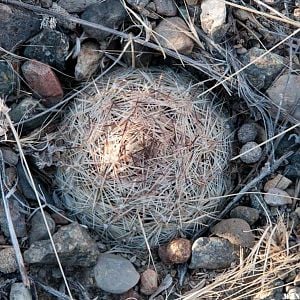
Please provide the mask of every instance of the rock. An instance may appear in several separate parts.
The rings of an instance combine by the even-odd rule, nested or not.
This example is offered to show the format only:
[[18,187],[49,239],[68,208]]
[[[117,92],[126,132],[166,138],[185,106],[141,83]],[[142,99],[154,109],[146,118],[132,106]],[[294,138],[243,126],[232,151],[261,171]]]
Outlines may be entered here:
[[142,15],[147,17],[155,19],[159,19],[159,17],[156,12],[156,8],[154,3],[149,0],[127,0],[126,2],[134,9]]
[[154,0],[154,3],[156,7],[156,12],[161,15],[166,16],[173,17],[171,16],[176,16],[177,12],[177,8],[176,5],[173,0]]
[[191,263],[189,266],[190,269],[204,268],[207,269],[223,269],[229,267],[233,262],[237,260],[237,256],[235,252],[234,247],[228,240],[216,237],[200,237],[193,243],[192,250],[192,254]]
[[268,288],[262,289],[255,295],[252,296],[252,299],[255,300],[280,300],[285,299],[283,292],[283,286],[285,286],[285,283],[281,280],[278,279],[272,282],[271,282]]
[[65,225],[69,224],[69,222],[67,218],[65,217],[64,217],[63,213],[57,214],[59,213],[53,213],[52,215],[51,213],[51,218],[55,221],[56,225]]
[[[4,96],[3,95],[7,96],[13,93],[15,89],[19,86],[19,82],[18,77],[16,71],[14,71],[13,66],[7,61],[1,60],[0,63],[0,96]],[[0,10],[1,8],[1,3],[0,5]],[[0,18],[1,20],[1,16],[0,14]],[[0,35],[1,37],[1,32]]]
[[267,93],[270,98],[276,106],[273,114],[276,115],[278,110],[278,108],[282,111],[291,115],[300,122],[300,105],[299,101],[300,95],[300,75],[285,74],[282,75],[268,88]]
[[256,126],[254,123],[245,123],[239,128],[238,133],[238,140],[243,144],[247,143],[248,142],[253,142],[255,139],[258,133]]
[[63,97],[63,91],[60,83],[58,79],[55,74],[49,66],[34,60],[25,62],[22,66],[22,71],[25,78],[31,89],[40,97],[46,99],[42,102],[46,107],[50,107],[58,103]]
[[13,187],[17,182],[17,175],[16,168],[14,167],[7,167],[6,169],[5,167],[6,183],[8,188],[13,188]]
[[190,6],[198,5],[200,2],[200,0],[186,0],[187,5],[192,5]]
[[0,252],[0,272],[7,274],[17,271],[18,267],[17,261],[16,259],[15,252],[13,247],[9,247],[2,249]]
[[259,212],[257,209],[245,206],[236,206],[230,213],[230,217],[233,218],[237,218],[241,219],[245,221],[250,225],[253,225],[259,218]]
[[121,294],[119,300],[141,300],[145,299],[143,298],[135,291],[131,289],[131,290],[128,291],[128,292]]
[[299,22],[300,20],[300,8],[295,8],[293,12],[294,19]]
[[65,68],[66,58],[68,54],[69,46],[69,41],[67,35],[58,31],[45,28],[43,31],[29,40],[27,45],[24,50],[24,56],[29,58],[34,59],[54,67],[60,70],[64,70]]
[[22,11],[11,6],[0,4],[0,22],[1,26],[0,35],[0,46],[6,50],[10,51],[14,51],[19,45],[23,43],[28,39],[40,31],[40,20],[38,16],[32,13],[27,10]]
[[240,158],[243,162],[247,164],[251,164],[255,163],[259,161],[262,155],[262,151],[261,147],[257,147],[258,145],[256,142],[247,142],[247,143],[243,145],[240,151],[240,155],[241,154],[255,147],[256,147],[258,148],[256,148],[252,150],[247,153],[243,154]]
[[[244,71],[248,80],[258,89],[268,88],[278,75],[283,68],[285,67],[286,59],[276,54],[272,53],[268,53],[268,54],[254,62],[254,63],[245,69]],[[247,65],[265,53],[265,50],[256,47],[252,47],[246,54],[240,56],[240,61],[244,64],[242,65]]]
[[53,12],[58,13],[66,17],[67,18],[57,18],[57,24],[67,29],[74,31],[76,30],[77,24],[74,22],[68,21],[67,19],[69,16],[74,17],[70,15],[68,11],[63,8],[56,3],[54,2],[52,6],[49,10]]
[[264,186],[264,191],[267,193],[270,188],[277,188],[283,190],[287,189],[292,182],[291,180],[284,176],[280,174],[277,174],[275,178],[272,179],[267,181]]
[[[161,250],[159,254],[166,258],[166,261],[177,264],[183,263],[187,262],[191,255],[191,242],[188,240],[183,238],[180,238],[173,240],[168,243],[165,248],[161,248]],[[164,255],[161,251],[165,251]]]
[[46,8],[51,8],[53,4],[53,1],[51,0],[40,0],[41,7]]
[[[25,219],[25,215],[21,211],[21,207],[18,201],[18,200],[25,204],[26,206],[26,200],[18,193],[13,194],[8,200],[11,218],[13,223],[16,235],[18,238],[22,238],[26,236],[27,234]],[[1,199],[0,208],[0,226],[2,231],[6,237],[10,237],[10,235],[6,217],[2,201]]]
[[[59,228],[57,232],[53,235],[53,239],[56,246],[56,249],[61,261],[62,265],[74,267],[74,266],[83,267],[88,267],[94,265],[97,259],[99,252],[96,244],[85,229],[81,227],[78,223],[74,222],[75,223]],[[43,240],[41,241],[37,241],[30,245],[30,248],[24,252],[24,260],[30,264],[35,264],[44,265],[57,263],[50,240]]]
[[[8,112],[13,122],[16,124],[21,121],[24,121],[33,117],[42,112],[46,110],[46,107],[41,104],[38,100],[31,97],[27,97],[23,99],[19,102],[19,103],[11,107],[13,108]],[[39,117],[37,118],[24,124],[23,123],[22,130],[25,131],[29,131],[35,129],[41,125],[44,121],[46,119],[47,115],[43,115],[45,116]]]
[[191,54],[194,44],[193,40],[187,35],[190,32],[188,27],[182,19],[178,17],[172,17],[170,18],[166,18],[161,21],[155,29],[155,36],[160,45],[163,47],[169,48],[175,51],[186,54]]
[[100,61],[104,54],[100,51],[100,47],[97,43],[90,41],[87,42],[82,44],[81,47],[80,52],[77,59],[77,63],[75,67],[75,76],[76,80],[85,80],[90,78],[97,70],[100,66]]
[[32,296],[30,290],[22,283],[13,283],[11,287],[9,300],[32,300]]
[[145,294],[146,295],[151,295],[157,290],[158,286],[158,276],[157,272],[151,269],[146,269],[141,275],[141,293]]
[[268,193],[264,195],[264,199],[267,204],[271,206],[280,206],[285,205],[292,204],[292,201],[290,195],[286,192],[277,188],[270,188],[268,191]]
[[[49,236],[41,211],[37,211],[34,215],[30,220],[31,228],[29,235],[29,239],[30,243],[31,244],[36,241],[49,239]],[[44,212],[47,222],[49,228],[52,235],[55,231],[55,223],[54,221],[49,214],[45,211]]]
[[59,0],[57,3],[59,6],[63,8],[70,13],[79,13],[83,12],[86,8],[92,4],[99,2],[99,0]]
[[101,289],[107,292],[114,294],[121,294],[126,292],[137,284],[140,278],[140,276],[130,261],[118,255],[104,253],[99,256],[97,263],[94,268],[94,273],[97,286]]
[[287,299],[292,300],[296,300],[300,299],[300,287],[291,287],[293,288],[289,289]]
[[211,230],[211,232],[219,237],[225,238],[225,239],[229,240],[232,244],[240,246],[245,247],[251,248],[254,244],[255,240],[255,236],[254,235],[251,231],[251,229],[249,225],[245,220],[237,218],[232,218],[228,219],[225,219],[216,224]]
[[167,245],[161,245],[163,246],[159,246],[158,250],[158,254],[161,260],[164,264],[171,264],[171,260],[170,262],[168,255],[167,254]]
[[[107,0],[97,3],[93,4],[87,7],[81,16],[82,19],[91,22],[105,26],[110,28],[117,29],[124,22],[127,17],[127,12],[119,0]],[[83,26],[85,32],[91,37],[96,39],[100,41],[104,40],[111,35],[110,33],[96,29],[85,26]]]
[[16,166],[18,162],[19,158],[17,154],[13,151],[12,150],[11,148],[7,147],[2,147],[0,148],[2,153],[4,162],[12,166]]
[[200,16],[201,26],[204,32],[208,34],[213,40],[218,41],[223,37],[226,32],[225,28],[226,18],[226,7],[225,2],[217,0],[202,0],[201,5],[201,14]]
[[284,175],[290,179],[298,179],[300,176],[300,151],[298,151],[288,158],[289,163],[286,167],[284,171]]

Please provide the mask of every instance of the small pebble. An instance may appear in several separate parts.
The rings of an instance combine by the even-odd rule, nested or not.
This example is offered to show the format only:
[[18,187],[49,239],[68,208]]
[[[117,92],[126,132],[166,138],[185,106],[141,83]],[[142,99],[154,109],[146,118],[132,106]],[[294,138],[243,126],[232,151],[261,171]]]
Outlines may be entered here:
[[13,247],[9,247],[2,249],[0,252],[0,272],[7,274],[17,271],[18,267],[17,261],[16,259],[15,252]]
[[177,12],[177,8],[176,5],[173,0],[154,0],[154,3],[156,7],[156,12],[161,15],[166,16],[173,17],[171,16],[176,16]]
[[254,245],[255,237],[253,233],[251,231],[249,224],[245,221],[241,219],[235,218],[231,218],[229,219],[225,219],[216,224],[211,230],[211,232],[219,237],[225,238],[225,239],[229,240],[232,244],[250,248]]
[[247,53],[248,50],[244,47],[241,47],[236,50],[237,54],[241,55]]
[[259,218],[259,212],[257,209],[245,206],[236,206],[230,213],[230,217],[233,218],[239,218],[245,220],[249,225],[253,225]]
[[280,206],[285,205],[292,204],[292,201],[290,195],[286,192],[277,188],[270,188],[268,191],[268,193],[264,195],[264,199],[268,205],[273,206]]
[[155,36],[157,40],[162,47],[166,47],[184,54],[191,54],[194,44],[193,40],[185,33],[191,32],[186,24],[181,18],[177,17],[169,17],[171,18],[166,18],[161,21],[155,29],[155,33],[157,33]]
[[277,174],[276,177],[266,182],[266,183],[264,186],[264,191],[267,192],[271,188],[277,188],[283,190],[287,189],[292,182],[291,180],[284,176],[280,174]]
[[45,99],[46,100],[42,102],[45,106],[50,107],[58,103],[63,97],[63,91],[60,83],[57,77],[50,67],[35,60],[31,60],[24,63],[21,68],[24,76],[27,82],[31,88],[36,94]]
[[150,295],[154,293],[157,290],[158,286],[158,276],[157,272],[151,269],[146,269],[141,275],[141,293],[142,293],[146,295]]
[[248,142],[253,142],[257,136],[258,132],[255,123],[245,123],[239,128],[238,133],[238,140],[243,144],[247,143]]
[[40,0],[41,7],[45,8],[49,8],[52,7],[53,1],[51,0]]
[[120,296],[119,300],[143,300],[141,296],[135,291],[131,289],[131,290],[128,291],[120,295]]
[[22,283],[13,283],[11,287],[10,296],[9,300],[32,300],[32,296],[30,290]]
[[94,273],[97,286],[101,289],[107,292],[114,294],[121,294],[126,292],[135,286],[138,282],[140,278],[139,273],[135,269],[131,262],[121,256],[107,253],[104,253],[99,256],[96,266],[94,268]]
[[235,252],[234,245],[229,242],[228,240],[216,237],[201,237],[196,240],[193,244],[192,249],[192,253],[191,262],[189,266],[190,269],[194,269],[203,268],[212,270],[215,269],[223,269],[228,267],[237,260],[237,256]]
[[262,155],[262,151],[261,147],[258,147],[254,149],[251,148],[253,148],[259,145],[255,142],[248,142],[241,148],[240,153],[241,154],[251,149],[252,149],[252,150],[247,153],[243,154],[240,158],[243,162],[247,164],[251,164],[255,163],[259,161]]

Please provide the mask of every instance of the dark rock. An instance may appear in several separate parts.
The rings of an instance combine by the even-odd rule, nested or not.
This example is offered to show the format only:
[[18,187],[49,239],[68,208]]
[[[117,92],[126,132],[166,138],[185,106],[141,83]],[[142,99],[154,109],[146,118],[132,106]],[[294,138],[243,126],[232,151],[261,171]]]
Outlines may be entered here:
[[[141,68],[145,68],[149,67],[150,64],[153,56],[151,49],[147,47],[137,43],[134,43],[134,53],[127,51],[124,54],[124,59],[128,65],[129,67],[133,66]],[[131,55],[134,54],[134,57]]]
[[252,234],[251,229],[249,225],[245,220],[237,218],[229,218],[231,219],[226,219],[222,220],[214,226],[211,230],[211,232],[219,237],[225,238],[225,239],[229,240],[232,244],[250,248],[254,245],[255,237],[253,233]]
[[94,273],[97,286],[101,289],[107,292],[115,294],[121,294],[126,292],[137,284],[140,278],[139,273],[135,269],[131,262],[121,256],[112,254],[105,253],[100,255],[98,261],[94,268]]
[[53,1],[51,0],[40,0],[41,7],[46,8],[51,8],[53,4]]
[[228,240],[216,237],[211,237],[209,238],[205,237],[201,237],[196,240],[193,244],[192,249],[192,254],[191,263],[188,268],[195,269],[199,268],[212,269],[221,269],[225,268],[230,267],[231,263],[237,260],[237,256],[235,252],[234,245],[229,242]]
[[[31,97],[27,97],[27,98],[22,99],[19,103],[11,107],[13,108],[9,111],[9,114],[13,122],[16,124],[21,121],[24,121],[46,110],[46,109],[38,100]],[[22,127],[23,132],[24,131],[29,131],[35,129],[41,125],[44,121],[47,116],[48,115],[43,115],[45,116],[39,117],[31,121],[26,122]]]
[[54,67],[60,70],[64,70],[69,48],[69,44],[68,37],[64,34],[58,31],[49,29],[44,29],[43,31],[29,40],[27,45],[24,50],[24,56],[29,58],[34,59]]
[[259,218],[259,212],[257,209],[245,206],[236,206],[230,213],[230,217],[233,218],[237,218],[245,220],[249,225],[253,225]]
[[[117,29],[124,22],[127,17],[127,13],[125,9],[119,0],[107,0],[99,3],[92,4],[86,8],[81,17],[84,20],[105,26],[113,29]],[[86,33],[91,37],[101,41],[105,40],[108,36],[112,35],[110,33],[96,29],[85,26],[83,26]]]
[[[251,83],[258,89],[265,89],[269,87],[284,67],[286,62],[286,59],[276,54],[272,53],[268,53],[268,54],[261,58],[244,70],[246,76]],[[253,61],[266,52],[265,50],[254,47],[245,54],[240,56],[240,59],[244,66]]]
[[63,97],[63,91],[60,83],[58,79],[55,74],[49,66],[34,60],[25,62],[22,66],[22,71],[25,78],[27,82],[31,88],[39,97],[44,98],[43,104],[47,107],[50,107],[58,103]]
[[32,296],[29,288],[28,288],[22,283],[13,283],[11,287],[10,294],[10,300],[32,300]]
[[251,142],[255,141],[255,139],[258,133],[255,123],[245,123],[239,128],[238,133],[238,140],[243,144],[248,143],[246,142]]
[[6,61],[2,60],[1,62],[0,60],[0,96],[4,96],[3,95],[7,96],[13,93],[14,90],[18,87],[19,83],[18,77],[11,64]]
[[[16,236],[21,238],[26,236],[27,235],[25,219],[25,215],[22,211],[21,204],[20,206],[19,201],[25,204],[26,206],[26,201],[20,194],[16,193],[15,194],[11,196],[8,200],[12,222],[15,230]],[[0,223],[1,229],[4,234],[6,237],[10,237],[10,235],[6,216],[2,200],[1,198],[0,211]]]
[[70,13],[80,13],[84,11],[87,7],[100,1],[98,0],[60,0],[56,3]]
[[[85,229],[80,226],[79,224],[74,222],[72,224],[59,228],[57,232],[53,236],[53,240],[56,246],[57,253],[60,258],[62,265],[71,267],[74,266],[88,267],[94,265],[96,262],[99,252],[96,244]],[[50,240],[44,240],[40,241],[37,241],[32,244],[29,249],[24,252],[24,258],[27,263],[43,265],[48,264],[56,264],[57,262]]]
[[[30,219],[31,229],[29,235],[29,240],[30,244],[31,244],[36,241],[45,240],[49,239],[49,235],[47,230],[43,216],[40,210],[34,214],[35,215]],[[53,234],[55,230],[55,223],[54,221],[49,214],[45,211],[44,212],[50,232]]]
[[12,166],[13,166],[17,165],[19,158],[18,156],[11,148],[7,147],[1,147],[0,149],[2,153],[4,162]]
[[0,4],[0,22],[1,26],[0,35],[0,46],[6,50],[10,51],[14,51],[15,48],[40,31],[40,18],[36,15],[28,11],[17,9],[11,6]]
[[154,0],[154,3],[156,7],[156,12],[161,15],[166,16],[173,17],[171,16],[176,16],[177,12],[177,8],[176,5],[173,0]]

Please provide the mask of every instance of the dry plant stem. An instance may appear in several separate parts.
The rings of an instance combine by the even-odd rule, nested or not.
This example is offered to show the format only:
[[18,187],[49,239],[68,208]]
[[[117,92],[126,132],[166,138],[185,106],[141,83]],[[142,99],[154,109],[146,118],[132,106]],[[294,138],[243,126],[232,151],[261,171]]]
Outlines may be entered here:
[[25,267],[23,259],[17,237],[15,232],[13,223],[11,217],[10,210],[8,202],[7,195],[5,195],[4,187],[5,177],[5,171],[3,156],[2,151],[0,151],[0,185],[3,204],[7,221],[10,236],[15,253],[17,261],[21,275],[23,284],[27,287],[29,288],[30,287],[30,283]]
[[45,226],[46,226],[50,241],[54,251],[61,273],[63,277],[66,288],[69,294],[71,299],[73,299],[67,280],[57,252],[55,244],[50,231],[48,223],[46,220],[46,218],[40,198],[31,173],[23,151],[22,148],[18,134],[15,129],[10,117],[8,113],[8,108],[4,106],[4,101],[0,99],[2,101],[1,106],[1,111],[4,115],[16,141],[20,154],[20,158],[25,172],[28,176],[29,182],[34,191],[37,200],[42,214]]
[[214,225],[221,219],[230,211],[234,208],[234,207],[242,198],[249,190],[256,186],[257,183],[277,170],[284,161],[285,160],[293,154],[294,152],[290,151],[278,159],[274,161],[274,162],[271,166],[269,162],[268,161],[265,165],[261,170],[261,171],[257,177],[256,177],[241,189],[241,190],[225,208],[216,218],[216,219],[210,222],[206,227],[201,230],[195,235],[194,234],[193,240],[194,240],[206,233],[210,228],[210,227]]

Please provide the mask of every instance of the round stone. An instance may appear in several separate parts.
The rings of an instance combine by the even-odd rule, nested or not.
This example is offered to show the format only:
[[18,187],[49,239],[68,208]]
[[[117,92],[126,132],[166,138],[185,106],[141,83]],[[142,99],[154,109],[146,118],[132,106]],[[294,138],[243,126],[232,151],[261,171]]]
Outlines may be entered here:
[[245,143],[254,141],[258,133],[257,129],[254,123],[246,123],[242,125],[238,131],[238,139],[241,143],[245,144]]
[[[255,142],[248,142],[241,148],[240,153],[241,154],[247,151],[247,153],[243,154],[240,158],[244,163],[249,164],[255,163],[259,161],[262,155],[262,151],[261,147],[256,147],[259,145]],[[251,151],[249,151],[250,149]]]

